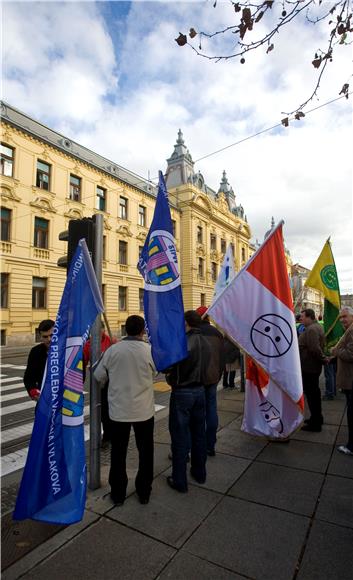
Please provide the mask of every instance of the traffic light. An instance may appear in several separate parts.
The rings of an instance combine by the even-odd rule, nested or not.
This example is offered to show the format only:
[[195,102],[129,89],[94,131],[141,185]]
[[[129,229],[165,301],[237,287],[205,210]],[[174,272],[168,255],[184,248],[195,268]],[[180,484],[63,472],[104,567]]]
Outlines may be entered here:
[[59,240],[68,242],[68,254],[58,259],[57,264],[61,267],[66,267],[68,272],[71,261],[77,246],[80,239],[85,238],[92,260],[93,260],[94,254],[95,220],[93,215],[93,218],[86,218],[69,221],[69,226],[68,230],[64,231],[59,234]]

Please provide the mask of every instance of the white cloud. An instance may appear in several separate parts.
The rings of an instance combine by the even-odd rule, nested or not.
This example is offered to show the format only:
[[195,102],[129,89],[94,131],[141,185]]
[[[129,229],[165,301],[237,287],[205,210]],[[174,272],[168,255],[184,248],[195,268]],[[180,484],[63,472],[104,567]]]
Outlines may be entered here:
[[[315,50],[324,46],[328,26],[316,27],[296,24],[275,37],[275,49],[268,55],[263,48],[248,54],[244,66],[233,60],[216,63],[198,57],[187,47],[179,48],[173,39],[193,26],[198,30],[212,30],[229,23],[234,14],[229,3],[219,3],[214,10],[211,2],[187,3],[169,1],[164,3],[138,2],[132,4],[129,11],[121,3],[42,3],[29,5],[13,3],[3,5],[6,24],[4,28],[4,96],[9,102],[83,144],[142,175],[155,177],[172,152],[179,127],[183,130],[185,140],[194,160],[280,122],[281,112],[293,109],[310,95],[317,74],[311,63]],[[307,115],[303,121],[291,123],[288,129],[280,127],[197,163],[195,168],[200,170],[211,187],[217,190],[224,168],[237,195],[237,201],[243,205],[255,238],[262,239],[272,217],[285,220],[285,238],[293,259],[310,268],[315,261],[327,237],[331,238],[342,290],[352,291],[352,169],[350,146],[352,124],[350,102],[344,99]],[[313,108],[336,96],[349,75],[351,55],[349,48],[339,46],[339,54],[329,66],[319,93],[320,101],[314,99],[308,108]],[[108,23],[103,19],[108,7],[114,16]]]

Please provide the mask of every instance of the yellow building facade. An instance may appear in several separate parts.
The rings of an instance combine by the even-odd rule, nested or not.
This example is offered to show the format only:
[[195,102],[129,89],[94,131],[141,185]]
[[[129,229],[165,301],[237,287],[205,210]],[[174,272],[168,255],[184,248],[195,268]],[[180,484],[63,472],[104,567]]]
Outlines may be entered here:
[[[31,344],[35,339],[39,321],[48,318],[55,319],[66,278],[66,271],[57,265],[58,259],[67,253],[67,243],[59,240],[59,234],[68,228],[69,220],[89,217],[96,213],[102,213],[104,221],[102,292],[107,316],[113,333],[119,336],[124,333],[125,320],[130,314],[143,313],[143,281],[136,267],[138,258],[153,217],[157,189],[152,183],[61,135],[7,104],[2,103],[1,148],[1,343],[8,345]],[[207,187],[202,176],[194,173],[192,160],[180,131],[173,153],[167,163],[166,178],[178,253],[185,309],[195,308],[201,304],[209,304],[227,245],[233,243],[236,270],[240,268],[251,255],[250,239],[251,233],[242,207],[236,205],[234,193],[224,173],[218,193]]]

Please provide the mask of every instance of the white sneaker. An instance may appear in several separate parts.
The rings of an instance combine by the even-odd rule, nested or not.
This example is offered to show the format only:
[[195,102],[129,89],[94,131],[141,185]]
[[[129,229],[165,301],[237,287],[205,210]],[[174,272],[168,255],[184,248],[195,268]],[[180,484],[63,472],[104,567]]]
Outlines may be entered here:
[[337,450],[342,453],[348,455],[352,455],[353,457],[353,451],[352,451],[345,446],[343,445],[342,445],[338,447]]

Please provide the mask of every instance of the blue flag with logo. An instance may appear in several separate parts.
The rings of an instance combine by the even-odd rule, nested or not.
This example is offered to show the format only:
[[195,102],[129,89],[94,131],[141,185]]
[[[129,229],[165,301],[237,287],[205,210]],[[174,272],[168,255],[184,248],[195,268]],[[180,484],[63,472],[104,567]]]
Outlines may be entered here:
[[144,292],[144,310],[148,336],[151,344],[153,359],[157,370],[161,371],[183,359],[188,356],[185,328],[184,311],[178,263],[167,192],[162,172],[160,170],[158,192],[153,219],[137,266],[145,281]]
[[88,339],[91,326],[99,313],[103,311],[103,305],[96,278],[85,240],[79,242],[72,260],[56,320],[49,350],[41,394],[36,408],[34,424],[26,462],[18,494],[13,518],[17,520],[30,519],[59,524],[70,524],[80,521],[83,517],[86,495],[86,472],[84,434],[84,408],[82,351],[84,342]]

